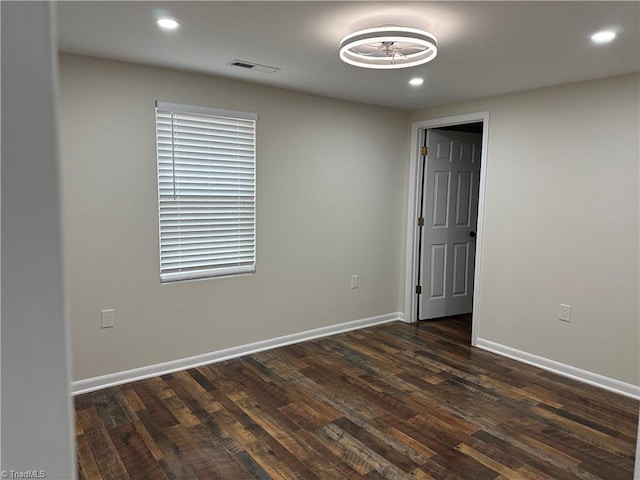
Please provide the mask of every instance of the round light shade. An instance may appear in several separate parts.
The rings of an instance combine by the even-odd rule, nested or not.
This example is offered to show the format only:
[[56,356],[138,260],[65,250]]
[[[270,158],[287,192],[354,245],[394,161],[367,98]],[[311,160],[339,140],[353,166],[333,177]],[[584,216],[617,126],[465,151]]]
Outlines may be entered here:
[[412,67],[426,63],[434,59],[437,54],[437,41],[433,35],[425,31],[412,28],[392,26],[388,27],[380,27],[358,31],[344,37],[340,45],[340,58],[345,62],[360,67],[378,69],[394,69]]

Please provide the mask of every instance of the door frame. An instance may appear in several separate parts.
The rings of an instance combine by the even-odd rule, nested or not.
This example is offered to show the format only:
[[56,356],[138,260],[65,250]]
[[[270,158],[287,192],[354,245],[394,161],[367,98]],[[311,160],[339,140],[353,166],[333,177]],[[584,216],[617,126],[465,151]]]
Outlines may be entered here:
[[477,112],[413,122],[411,134],[411,148],[408,191],[405,277],[404,300],[404,322],[409,323],[416,323],[417,299],[416,290],[418,271],[418,218],[422,172],[421,151],[421,141],[423,132],[427,129],[473,123],[483,122],[479,194],[475,262],[471,345],[476,346],[478,335],[478,328],[481,318],[480,303],[482,251],[484,227],[484,200],[486,188],[486,179],[488,163],[489,111]]

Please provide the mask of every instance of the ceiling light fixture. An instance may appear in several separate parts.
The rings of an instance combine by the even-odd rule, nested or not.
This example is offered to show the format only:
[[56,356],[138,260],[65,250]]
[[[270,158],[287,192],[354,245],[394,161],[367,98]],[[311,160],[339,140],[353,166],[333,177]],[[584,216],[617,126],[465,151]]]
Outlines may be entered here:
[[428,32],[419,29],[396,26],[392,25],[362,30],[350,34],[343,38],[340,44],[340,57],[344,62],[359,67],[377,69],[395,69],[411,67],[426,63],[434,59],[437,54],[437,42],[435,36]]
[[602,30],[604,31],[599,31],[591,35],[591,40],[593,43],[600,44],[608,43],[615,39],[617,35],[616,32],[609,30]]
[[413,86],[419,86],[423,84],[424,83],[424,79],[417,77],[416,78],[412,78],[409,82],[410,85]]
[[180,25],[177,21],[171,18],[165,18],[167,17],[163,18],[159,18],[156,22],[159,27],[164,30],[173,30],[177,29]]

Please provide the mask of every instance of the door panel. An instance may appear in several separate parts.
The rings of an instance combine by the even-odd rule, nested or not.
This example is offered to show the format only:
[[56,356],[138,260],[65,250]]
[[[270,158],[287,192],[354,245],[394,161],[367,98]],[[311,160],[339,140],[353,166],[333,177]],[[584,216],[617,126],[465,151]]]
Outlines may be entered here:
[[453,142],[445,138],[436,140],[436,159],[439,161],[443,160],[448,161],[452,161],[452,144]]
[[477,134],[438,130],[427,130],[428,155],[426,161],[422,211],[425,217],[422,232],[423,253],[420,260],[420,274],[423,284],[422,293],[419,297],[419,316],[421,320],[471,312],[473,301],[473,287],[475,252],[475,229],[477,224],[481,143],[482,135]]
[[445,294],[446,269],[447,245],[445,244],[438,245],[432,243],[431,248],[430,297],[432,299],[437,299],[444,298]]
[[453,281],[452,296],[466,295],[468,292],[468,282],[467,275],[468,273],[469,247],[468,243],[459,243],[454,244],[453,255]]
[[435,174],[433,194],[433,211],[432,215],[433,223],[433,228],[447,228],[448,226],[449,208],[450,172],[435,171],[434,176]]
[[459,227],[469,227],[471,224],[471,217],[470,219],[472,196],[472,184],[473,176],[472,172],[458,172],[457,177],[457,181],[456,216],[455,225]]

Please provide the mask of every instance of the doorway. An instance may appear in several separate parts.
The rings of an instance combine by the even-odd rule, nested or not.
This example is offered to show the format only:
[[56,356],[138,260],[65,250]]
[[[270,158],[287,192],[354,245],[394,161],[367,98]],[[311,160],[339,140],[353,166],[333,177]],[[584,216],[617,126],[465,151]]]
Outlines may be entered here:
[[[484,198],[487,164],[488,128],[489,112],[477,113],[448,117],[414,123],[412,127],[412,152],[409,183],[405,291],[405,322],[412,323],[422,320],[473,312],[471,343],[475,346],[481,314],[478,308],[482,246]],[[449,167],[454,158],[467,165]]]
[[481,164],[482,122],[423,130],[422,173],[421,198],[418,228],[418,288],[417,321],[472,313],[476,229],[477,223],[479,177]]

